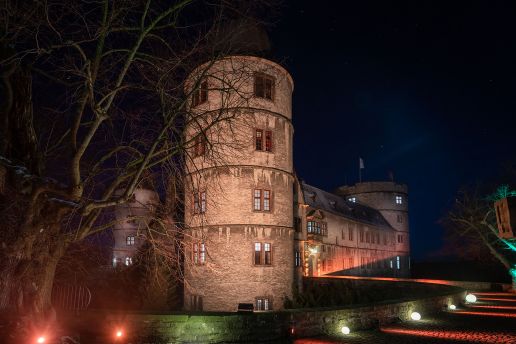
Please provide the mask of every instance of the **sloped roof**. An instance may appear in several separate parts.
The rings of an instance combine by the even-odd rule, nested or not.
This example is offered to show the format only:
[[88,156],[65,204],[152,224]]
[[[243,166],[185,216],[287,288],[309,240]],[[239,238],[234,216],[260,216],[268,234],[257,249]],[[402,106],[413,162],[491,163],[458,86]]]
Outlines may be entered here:
[[303,198],[306,204],[313,208],[318,209],[363,223],[390,229],[392,228],[379,211],[366,205],[349,201],[345,198],[320,189],[302,182],[300,182],[301,189],[303,194]]

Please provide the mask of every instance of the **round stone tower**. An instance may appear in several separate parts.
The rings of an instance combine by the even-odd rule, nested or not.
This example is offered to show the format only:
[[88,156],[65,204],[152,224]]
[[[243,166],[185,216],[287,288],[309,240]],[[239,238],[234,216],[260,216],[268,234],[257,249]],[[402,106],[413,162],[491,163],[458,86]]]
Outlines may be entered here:
[[291,106],[293,82],[287,71],[278,64],[262,58],[247,56],[232,56],[199,66],[189,75],[184,89],[189,98],[185,143],[187,150],[185,178],[185,308],[189,310],[222,311],[236,311],[241,304],[253,305],[255,310],[275,310],[283,308],[284,297],[291,298],[294,271],[293,246],[293,171],[292,152],[293,132]]
[[[399,264],[400,276],[406,276],[409,274],[410,264],[409,221],[408,214],[408,190],[407,185],[388,181],[383,181],[379,182],[364,182],[349,186],[345,186],[339,187],[336,191],[337,194],[344,196],[349,200],[366,205],[379,211],[396,232],[394,240],[396,244],[396,250],[399,255]],[[396,263],[398,266],[398,257]]]
[[153,190],[142,188],[137,188],[134,192],[134,197],[132,201],[119,205],[115,207],[115,213],[116,221],[113,230],[114,239],[113,256],[113,266],[126,265],[131,265],[134,261],[134,256],[143,242],[142,237],[142,231],[145,231],[159,203],[159,195]]

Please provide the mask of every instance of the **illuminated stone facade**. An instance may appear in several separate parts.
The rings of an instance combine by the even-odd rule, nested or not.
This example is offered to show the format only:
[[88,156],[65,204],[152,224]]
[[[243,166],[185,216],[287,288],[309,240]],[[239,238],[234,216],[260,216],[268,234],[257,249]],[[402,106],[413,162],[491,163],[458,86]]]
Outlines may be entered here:
[[393,182],[370,182],[341,187],[332,194],[301,182],[296,189],[297,210],[296,221],[297,225],[295,255],[301,257],[300,261],[295,258],[297,263],[296,276],[299,282],[302,276],[317,276],[337,272],[342,275],[407,277],[410,269],[407,194],[407,187]]
[[201,309],[207,311],[236,311],[239,303],[249,303],[263,309],[282,309],[284,297],[292,298],[294,233],[293,226],[293,183],[291,101],[293,85],[290,75],[279,65],[264,59],[253,57],[230,57],[214,64],[201,66],[191,74],[186,92],[197,86],[198,91],[192,95],[193,102],[190,111],[190,125],[187,129],[186,142],[191,145],[192,159],[188,160],[185,184],[185,223],[187,230],[185,241],[185,307],[190,310]]
[[134,197],[132,201],[115,207],[115,213],[116,221],[113,228],[114,243],[112,263],[114,267],[122,265],[129,265],[133,264],[138,248],[143,244],[146,230],[159,204],[159,195],[153,190],[142,188],[137,188],[134,193]]
[[[408,272],[408,228],[391,223],[393,213],[372,208],[383,205],[357,193],[357,203],[346,201],[347,195],[355,195],[346,188],[338,190],[343,196],[331,194],[299,182],[293,172],[293,134],[291,101],[293,82],[288,72],[276,63],[261,58],[245,56],[232,56],[216,62],[202,65],[191,73],[184,89],[190,100],[185,141],[189,154],[186,160],[185,183],[185,282],[184,301],[186,310],[223,311],[236,311],[240,303],[254,304],[255,310],[282,310],[285,298],[292,298],[293,286],[304,276],[316,276],[341,270],[348,274],[405,276]],[[406,208],[406,187],[398,193],[404,197],[404,212],[394,207],[408,223]],[[397,232],[404,232],[406,245],[396,245]],[[350,240],[349,228],[353,228],[354,238]],[[363,231],[363,242],[359,237]]]

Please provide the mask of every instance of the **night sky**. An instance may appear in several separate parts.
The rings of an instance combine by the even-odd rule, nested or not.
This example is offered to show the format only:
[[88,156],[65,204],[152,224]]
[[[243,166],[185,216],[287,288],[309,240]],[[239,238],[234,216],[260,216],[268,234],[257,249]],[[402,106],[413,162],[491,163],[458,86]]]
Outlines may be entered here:
[[469,183],[496,179],[504,163],[516,160],[516,138],[511,138],[516,128],[516,9],[512,3],[499,1],[463,2],[408,1],[404,2],[378,1],[309,1],[293,0],[286,3],[270,34],[274,53],[294,77],[293,118],[295,129],[294,150],[296,171],[300,178],[315,186],[331,191],[339,185],[355,183],[358,179],[358,157],[365,161],[364,181],[387,180],[389,171],[393,171],[396,181],[409,184],[409,197],[412,255],[415,259],[427,259],[435,256],[442,244],[442,231],[437,221],[445,214],[460,186]]

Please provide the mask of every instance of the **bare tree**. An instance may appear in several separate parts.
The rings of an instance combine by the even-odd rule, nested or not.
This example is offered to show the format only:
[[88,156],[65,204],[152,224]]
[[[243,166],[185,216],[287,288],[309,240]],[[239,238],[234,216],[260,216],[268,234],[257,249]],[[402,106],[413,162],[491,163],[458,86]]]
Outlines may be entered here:
[[[205,3],[192,0],[164,1],[77,1],[6,2],[1,14],[2,30],[0,58],[3,93],[0,158],[1,245],[0,270],[3,277],[0,287],[0,300],[15,300],[18,314],[32,314],[35,319],[43,319],[51,309],[50,296],[57,264],[72,244],[109,229],[110,212],[116,206],[130,201],[135,190],[148,175],[164,173],[181,180],[182,168],[201,136],[210,148],[217,144],[210,129],[218,123],[229,123],[235,112],[223,111],[188,114],[189,102],[197,96],[213,64],[231,51],[231,35],[240,33],[237,27],[227,32],[227,23],[248,15],[249,8],[245,2],[225,2]],[[147,239],[156,234],[151,244],[163,257],[169,253],[167,237],[178,238],[172,232],[181,226],[177,218],[163,216],[157,218],[147,233]],[[185,87],[185,77],[201,62],[205,63],[192,84]],[[188,121],[198,121],[197,131],[185,135],[183,129]],[[217,91],[227,93],[234,85],[223,83]],[[213,149],[212,159],[219,159]]]
[[500,189],[494,194],[490,196],[482,193],[479,186],[472,189],[465,189],[459,192],[452,208],[447,215],[442,221],[445,227],[447,235],[446,240],[449,246],[455,246],[454,252],[469,258],[475,257],[484,260],[489,259],[490,256],[503,265],[512,277],[513,283],[513,288],[516,288],[516,244],[499,237],[496,225],[496,216],[493,204],[495,198],[499,196]]

